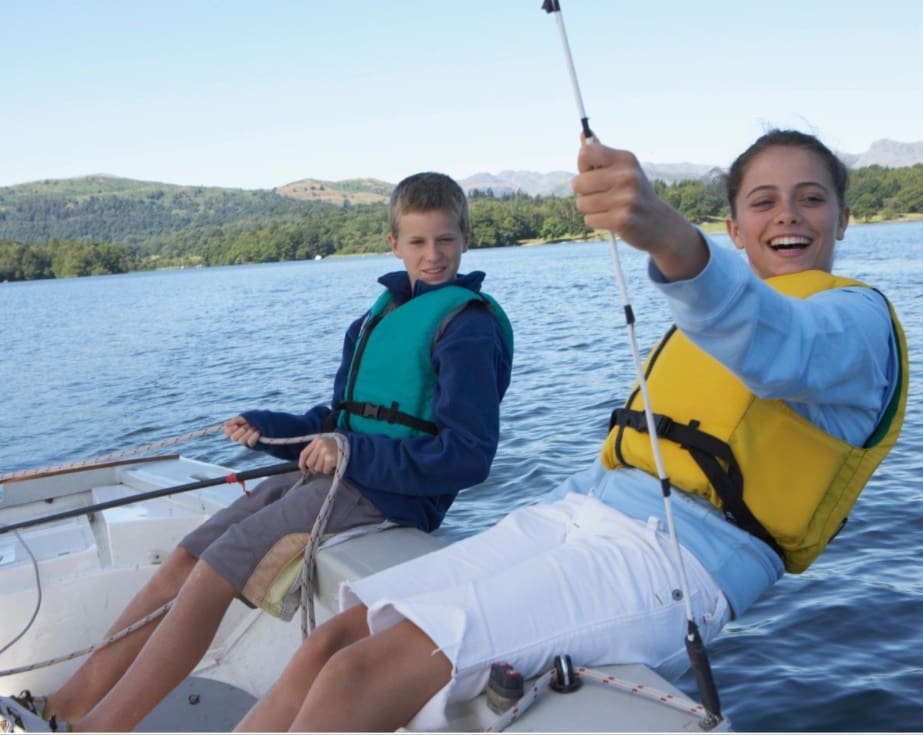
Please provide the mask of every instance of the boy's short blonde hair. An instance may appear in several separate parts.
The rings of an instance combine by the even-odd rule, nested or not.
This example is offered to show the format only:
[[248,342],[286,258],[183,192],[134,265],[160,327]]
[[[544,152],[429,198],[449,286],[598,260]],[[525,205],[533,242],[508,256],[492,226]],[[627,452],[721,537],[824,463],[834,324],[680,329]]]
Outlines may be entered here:
[[410,212],[426,212],[434,210],[441,210],[452,214],[457,217],[460,229],[466,241],[470,239],[471,230],[468,203],[466,196],[460,185],[452,178],[444,174],[433,172],[421,172],[407,177],[397,184],[391,195],[389,206],[389,233],[397,238],[400,215]]

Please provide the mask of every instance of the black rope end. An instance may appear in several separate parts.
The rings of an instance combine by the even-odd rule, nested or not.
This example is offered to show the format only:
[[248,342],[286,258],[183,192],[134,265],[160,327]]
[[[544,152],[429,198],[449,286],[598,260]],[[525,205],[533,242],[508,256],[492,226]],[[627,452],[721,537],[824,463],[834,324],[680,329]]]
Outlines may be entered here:
[[706,717],[700,725],[705,729],[713,729],[722,719],[719,697],[712,674],[706,650],[694,620],[687,620],[687,628],[686,647],[701,699],[706,712]]
[[581,120],[582,131],[586,139],[589,140],[595,138],[595,136],[589,126],[588,117],[582,117]]
[[544,0],[542,5],[542,9],[549,14],[553,12],[560,12],[560,5],[558,0]]
[[668,477],[664,477],[660,479],[660,482],[662,494],[664,498],[670,497],[672,490],[670,481]]

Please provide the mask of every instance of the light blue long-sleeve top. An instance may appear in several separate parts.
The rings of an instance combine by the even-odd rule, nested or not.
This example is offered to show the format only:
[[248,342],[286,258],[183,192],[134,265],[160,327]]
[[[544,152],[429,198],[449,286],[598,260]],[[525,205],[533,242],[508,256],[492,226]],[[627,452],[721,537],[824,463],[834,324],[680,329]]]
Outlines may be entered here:
[[[858,446],[863,444],[879,422],[897,385],[899,359],[887,304],[880,294],[869,288],[845,288],[822,292],[805,299],[785,297],[760,280],[736,251],[718,245],[704,236],[709,248],[709,263],[695,278],[670,283],[651,261],[648,276],[666,297],[676,325],[688,338],[734,373],[751,391],[763,398],[784,400],[799,414],[832,435]],[[680,543],[695,555],[723,590],[736,617],[740,615],[785,572],[781,559],[768,545],[723,519],[723,514],[703,498],[677,490],[671,494],[673,520]],[[550,500],[570,492],[589,493],[625,514],[645,521],[654,515],[666,523],[664,503],[658,479],[636,469],[606,470],[598,460],[589,468],[573,475],[549,495]]]

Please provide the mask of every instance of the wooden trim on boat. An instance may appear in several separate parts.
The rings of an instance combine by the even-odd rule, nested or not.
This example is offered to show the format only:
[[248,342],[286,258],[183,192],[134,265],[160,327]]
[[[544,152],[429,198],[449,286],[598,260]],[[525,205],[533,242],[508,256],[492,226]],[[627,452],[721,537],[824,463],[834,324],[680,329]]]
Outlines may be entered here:
[[1,484],[10,484],[27,480],[31,480],[79,472],[87,470],[108,468],[133,464],[180,459],[180,454],[174,454],[156,455],[127,459],[88,464],[72,467],[59,469],[41,470],[4,480]]

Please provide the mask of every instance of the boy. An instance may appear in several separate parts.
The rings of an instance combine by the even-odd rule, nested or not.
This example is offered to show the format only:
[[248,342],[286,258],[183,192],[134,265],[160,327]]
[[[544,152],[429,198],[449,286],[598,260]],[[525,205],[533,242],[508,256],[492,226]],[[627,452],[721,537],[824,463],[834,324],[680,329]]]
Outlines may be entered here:
[[320,435],[305,445],[259,445],[260,437],[287,437],[335,431],[347,437],[351,456],[327,526],[327,533],[384,520],[429,531],[436,529],[459,490],[486,479],[499,438],[499,404],[509,384],[513,349],[512,327],[499,305],[479,290],[485,273],[458,274],[462,254],[467,250],[471,231],[467,201],[457,182],[442,174],[426,172],[407,177],[393,190],[389,206],[389,245],[406,269],[379,278],[386,290],[369,311],[348,327],[331,405],[317,405],[302,415],[252,410],[225,422],[225,433],[230,439],[284,458],[298,457],[300,470],[318,473],[304,485],[297,484],[299,474],[269,479],[188,535],[117,619],[110,632],[118,631],[176,597],[168,614],[94,654],[58,691],[46,698],[29,699],[39,716],[72,723],[79,731],[132,730],[194,667],[210,644],[230,602],[239,595],[252,604],[260,604],[271,580],[307,542],[309,531],[331,483],[337,459],[336,440]]

